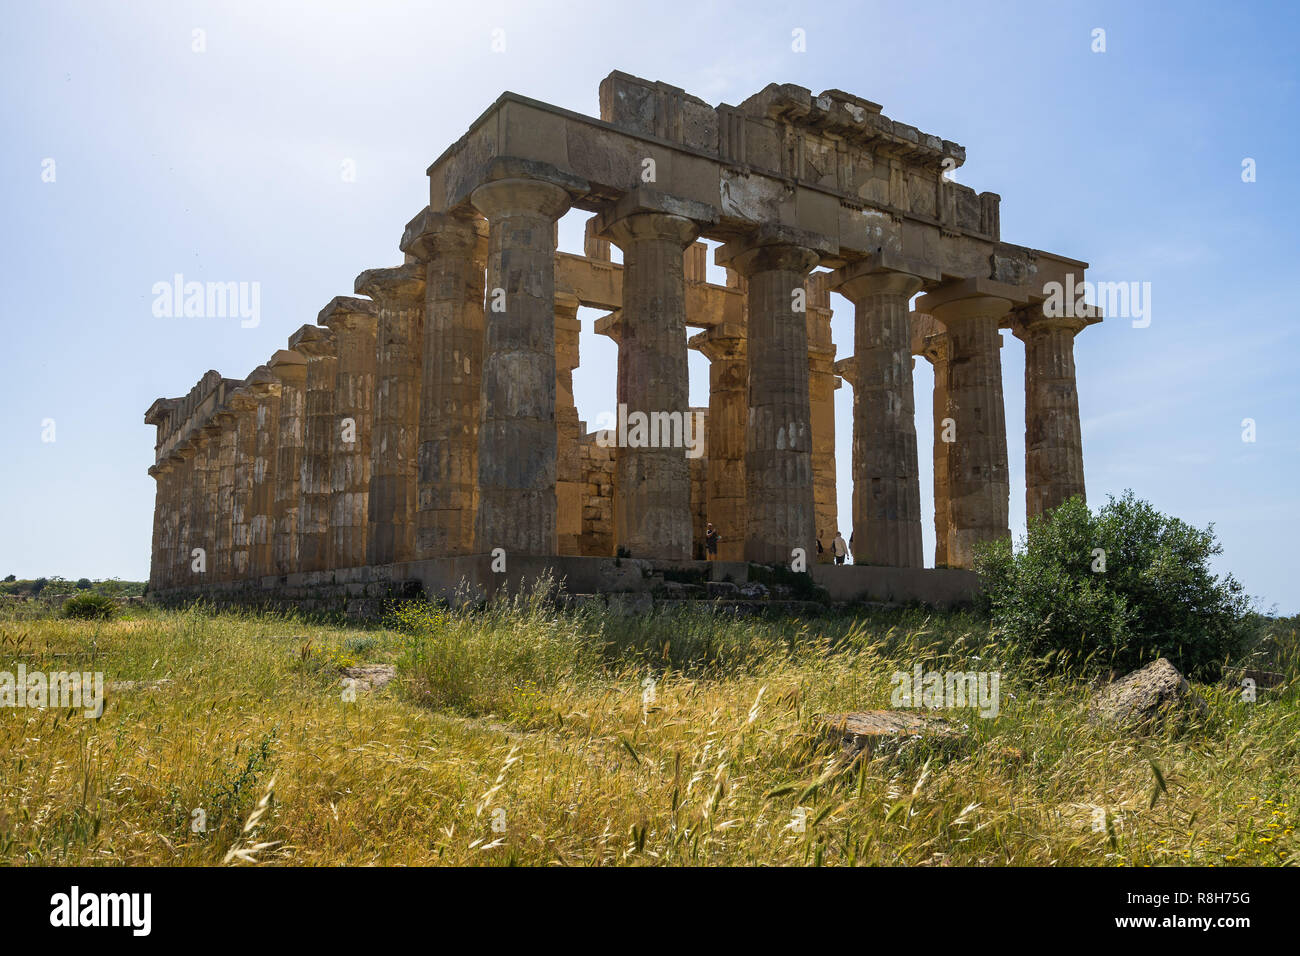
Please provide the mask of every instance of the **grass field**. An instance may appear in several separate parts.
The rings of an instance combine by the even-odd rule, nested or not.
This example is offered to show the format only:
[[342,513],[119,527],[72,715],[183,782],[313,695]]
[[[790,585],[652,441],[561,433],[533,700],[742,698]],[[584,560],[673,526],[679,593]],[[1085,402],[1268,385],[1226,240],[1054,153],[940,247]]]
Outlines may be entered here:
[[[0,711],[0,862],[11,864],[209,864],[754,865],[815,864],[1034,865],[1289,865],[1298,850],[1300,723],[1295,686],[1300,658],[1293,622],[1275,623],[1269,663],[1288,674],[1290,688],[1246,703],[1236,687],[1196,685],[1209,713],[1144,735],[1088,723],[1086,681],[1055,677],[1006,650],[977,616],[897,611],[799,621],[715,616],[704,610],[631,618],[555,610],[550,601],[534,600],[455,614],[411,606],[386,629],[332,626],[279,616],[143,609],[112,622],[79,622],[15,611],[0,619],[0,670],[100,670],[115,687],[97,721],[72,710],[12,708]],[[929,668],[1001,672],[1001,707],[995,719],[968,710],[944,713],[969,734],[958,744],[914,740],[891,752],[851,760],[820,737],[817,714],[890,707],[891,673]],[[348,701],[338,668],[368,661],[397,664],[395,681]]]

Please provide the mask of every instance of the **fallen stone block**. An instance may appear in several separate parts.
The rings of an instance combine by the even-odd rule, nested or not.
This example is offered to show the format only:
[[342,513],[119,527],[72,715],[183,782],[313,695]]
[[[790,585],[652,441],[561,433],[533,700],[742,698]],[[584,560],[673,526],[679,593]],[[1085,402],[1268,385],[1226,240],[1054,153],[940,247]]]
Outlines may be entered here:
[[1161,658],[1142,668],[1104,686],[1095,693],[1089,708],[1089,717],[1094,723],[1137,724],[1159,717],[1173,708],[1188,707],[1201,715],[1207,711],[1207,706],[1168,659]]
[[396,666],[391,664],[363,664],[341,668],[344,681],[355,680],[355,689],[363,692],[381,688],[394,679],[396,675]]
[[830,739],[838,741],[845,752],[856,753],[864,749],[871,753],[885,743],[921,737],[953,741],[961,740],[966,736],[965,732],[944,718],[911,711],[870,710],[858,712],[824,715],[820,719]]

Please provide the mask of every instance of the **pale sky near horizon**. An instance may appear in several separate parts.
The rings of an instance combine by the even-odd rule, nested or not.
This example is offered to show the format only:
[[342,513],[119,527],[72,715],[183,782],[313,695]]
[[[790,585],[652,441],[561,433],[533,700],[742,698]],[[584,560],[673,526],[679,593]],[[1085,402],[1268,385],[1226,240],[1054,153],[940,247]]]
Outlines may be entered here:
[[[428,200],[426,169],[504,89],[595,116],[599,80],[614,69],[679,86],[713,104],[737,104],[771,82],[849,91],[881,104],[886,115],[965,146],[960,183],[1000,194],[1002,239],[1090,262],[1089,279],[1151,283],[1151,325],[1114,318],[1079,335],[1076,348],[1088,494],[1094,506],[1127,489],[1199,527],[1213,521],[1225,550],[1215,567],[1236,574],[1263,610],[1300,611],[1291,558],[1300,529],[1295,477],[1300,456],[1294,280],[1297,258],[1297,16],[1286,3],[819,3],[802,8],[787,3],[521,4],[40,2],[9,8],[0,44],[5,301],[1,355],[0,575],[146,578],[151,540],[153,431],[141,418],[156,397],[183,395],[208,368],[242,379],[367,268],[398,264],[401,228]],[[152,288],[180,273],[189,281],[259,283],[261,322],[246,329],[237,318],[156,318]],[[1005,333],[1003,355],[1013,534],[1024,530],[1023,347]],[[576,399],[586,422],[614,406],[614,343],[591,332],[595,312],[584,310]],[[917,361],[915,382],[927,564],[933,562],[929,364]],[[841,527],[849,533],[851,388],[837,391],[837,455]],[[852,308],[835,295],[833,331],[840,358],[852,354]],[[692,352],[692,405],[707,405],[707,361]],[[560,249],[580,252],[583,212],[561,222]],[[792,50],[792,31],[805,31],[806,52]],[[1093,52],[1095,29],[1105,29],[1106,52]],[[1243,419],[1255,421],[1255,442],[1243,441]],[[1254,160],[1255,182],[1242,182],[1244,160]]]

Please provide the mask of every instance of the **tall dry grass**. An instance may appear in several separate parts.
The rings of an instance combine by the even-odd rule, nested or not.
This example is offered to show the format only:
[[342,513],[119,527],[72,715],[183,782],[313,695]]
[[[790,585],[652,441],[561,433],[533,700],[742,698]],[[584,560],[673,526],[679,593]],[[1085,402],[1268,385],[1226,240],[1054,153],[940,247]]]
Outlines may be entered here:
[[[147,610],[110,623],[45,618],[0,619],[0,670],[101,670],[115,688],[99,721],[57,710],[0,710],[0,861],[15,864],[432,864],[629,865],[942,864],[963,865],[1286,864],[1294,857],[1300,763],[1296,637],[1289,624],[1269,636],[1268,662],[1285,669],[1293,686],[1248,704],[1235,688],[1199,686],[1208,714],[1145,735],[1093,725],[1086,720],[1087,684],[1016,656],[978,617],[895,611],[804,620],[734,617],[701,610],[629,618],[591,611],[563,612],[540,595],[456,613],[410,605],[384,627],[362,629],[313,623],[287,616]],[[968,733],[958,745],[915,740],[877,756],[848,759],[819,735],[818,714],[890,706],[891,674],[920,662],[928,669],[1000,671],[1001,712],[991,720],[967,710],[945,714]],[[399,675],[391,685],[347,700],[338,668],[363,662],[394,662]]]

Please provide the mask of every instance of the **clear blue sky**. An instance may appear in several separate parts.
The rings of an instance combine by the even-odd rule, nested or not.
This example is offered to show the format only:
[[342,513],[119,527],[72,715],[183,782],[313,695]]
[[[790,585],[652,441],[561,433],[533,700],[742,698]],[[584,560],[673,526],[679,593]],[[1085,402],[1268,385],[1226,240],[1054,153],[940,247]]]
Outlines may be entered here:
[[[1082,333],[1076,347],[1089,497],[1095,504],[1130,487],[1165,511],[1218,529],[1225,551],[1218,566],[1239,576],[1264,610],[1300,611],[1293,569],[1298,522],[1297,260],[1297,32],[1288,3],[819,3],[797,11],[789,3],[482,3],[105,2],[12,4],[0,40],[0,170],[5,208],[0,253],[5,282],[0,384],[0,574],[146,577],[153,501],[153,430],[140,419],[155,397],[183,395],[209,367],[242,378],[366,268],[398,263],[401,227],[428,200],[424,169],[505,89],[595,115],[599,80],[613,69],[670,82],[712,103],[737,103],[772,81],[851,91],[882,104],[887,115],[966,146],[961,183],[1000,194],[1003,239],[1090,261],[1090,278],[1152,283],[1151,327],[1116,319]],[[261,324],[244,329],[237,319],[155,318],[152,286],[179,273],[192,280],[260,282]],[[613,405],[613,343],[592,334],[587,311],[575,384],[580,413],[588,422]],[[1003,348],[1015,532],[1024,527],[1023,350],[1009,335]],[[928,561],[934,557],[930,519],[929,366],[918,361],[916,381]],[[849,527],[849,388],[837,392],[841,525]],[[842,357],[852,353],[852,314],[837,295],[834,335]],[[707,366],[692,358],[692,403],[706,404]],[[581,215],[562,223],[561,249],[580,250]],[[1257,182],[1242,183],[1242,159],[1256,160]],[[1257,441],[1242,442],[1242,419],[1256,420]],[[1092,53],[1094,28],[1106,30],[1106,52]],[[806,31],[806,53],[792,51],[793,30]],[[492,52],[493,30],[504,29],[505,51]],[[194,52],[194,29],[205,31],[206,51]]]

